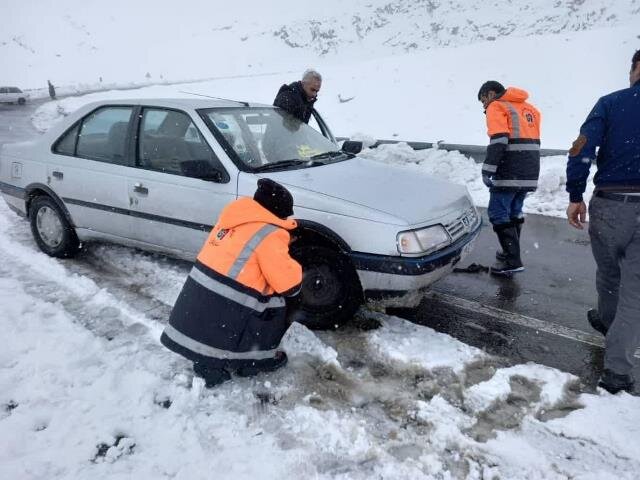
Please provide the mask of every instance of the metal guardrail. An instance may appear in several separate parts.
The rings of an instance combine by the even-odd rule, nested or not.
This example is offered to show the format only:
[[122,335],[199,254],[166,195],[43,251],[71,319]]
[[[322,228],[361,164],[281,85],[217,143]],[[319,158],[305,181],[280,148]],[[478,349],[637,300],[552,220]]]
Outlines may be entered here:
[[[420,142],[396,140],[387,140],[381,139],[376,141],[370,148],[376,148],[381,145],[386,144],[391,144],[406,143],[415,150],[430,149],[436,147],[443,150],[450,151],[457,151],[472,158],[478,163],[482,163],[486,156],[486,146],[472,145],[463,144]],[[540,149],[541,156],[558,156],[556,155],[566,156],[569,151],[560,149]],[[338,141],[350,140],[345,137],[337,137]]]

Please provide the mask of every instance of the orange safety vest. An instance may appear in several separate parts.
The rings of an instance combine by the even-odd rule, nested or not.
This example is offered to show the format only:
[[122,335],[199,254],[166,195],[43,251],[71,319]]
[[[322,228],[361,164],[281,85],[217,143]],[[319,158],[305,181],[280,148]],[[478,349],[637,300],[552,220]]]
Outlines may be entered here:
[[492,178],[492,190],[497,189],[533,191],[537,188],[540,164],[540,134],[541,114],[534,106],[527,102],[528,93],[521,89],[510,87],[498,98],[490,103],[486,110],[487,131],[490,141],[482,171],[484,175]]
[[267,360],[274,357],[277,348],[288,327],[284,297],[299,291],[302,279],[302,267],[289,254],[290,231],[298,226],[294,220],[281,220],[251,198],[242,198],[226,206],[198,256],[172,311],[169,323],[161,337],[161,342],[168,348],[196,362],[218,363],[223,368],[231,363],[253,362]]

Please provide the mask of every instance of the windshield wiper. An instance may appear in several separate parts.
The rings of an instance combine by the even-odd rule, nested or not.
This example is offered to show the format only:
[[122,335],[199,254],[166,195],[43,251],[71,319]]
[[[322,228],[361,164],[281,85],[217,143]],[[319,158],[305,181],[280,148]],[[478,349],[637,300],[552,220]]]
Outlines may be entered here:
[[315,162],[307,160],[302,160],[297,159],[293,160],[286,160],[272,163],[260,166],[253,169],[254,172],[261,172],[288,167],[305,165],[308,166],[316,166],[322,164],[319,162]]
[[343,156],[351,157],[351,155],[345,152],[341,151],[329,151],[323,153],[317,154],[310,157],[310,160],[317,160],[335,158]]

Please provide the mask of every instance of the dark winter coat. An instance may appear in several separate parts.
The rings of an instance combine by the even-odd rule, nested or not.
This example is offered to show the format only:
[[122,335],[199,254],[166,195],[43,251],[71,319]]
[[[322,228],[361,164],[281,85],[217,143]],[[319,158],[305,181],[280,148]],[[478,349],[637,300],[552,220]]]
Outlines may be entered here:
[[584,143],[581,149],[568,159],[566,189],[570,194],[570,202],[581,202],[586,186],[592,159],[596,157],[595,153],[596,147],[600,147],[597,156],[597,172],[594,178],[596,189],[622,193],[629,192],[640,192],[640,80],[631,87],[609,94],[599,99],[580,129],[580,133]]
[[532,105],[526,102],[528,93],[520,89],[509,87],[502,96],[490,103],[486,110],[486,119],[490,141],[482,171],[483,176],[491,178],[491,191],[533,191],[537,188],[540,166],[540,130],[541,116],[538,110]]
[[315,102],[318,98],[308,99],[303,89],[301,80],[287,85],[282,85],[273,103],[274,106],[281,108],[300,120],[305,123],[308,123],[312,114]]
[[284,297],[295,293],[299,288],[302,276],[301,266],[288,254],[289,232],[297,226],[295,220],[281,220],[252,199],[243,198],[227,205],[199,255],[173,308],[169,322],[161,337],[161,342],[168,348],[195,362],[226,366],[271,359],[288,327]]

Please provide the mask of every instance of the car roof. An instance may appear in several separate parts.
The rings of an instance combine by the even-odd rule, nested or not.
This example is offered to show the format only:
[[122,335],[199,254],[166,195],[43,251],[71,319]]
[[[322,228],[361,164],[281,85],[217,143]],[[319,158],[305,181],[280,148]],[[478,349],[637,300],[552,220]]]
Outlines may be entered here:
[[266,107],[273,108],[271,105],[249,102],[229,100],[225,99],[193,98],[125,98],[121,99],[115,99],[95,101],[90,104],[91,106],[108,105],[131,105],[152,106],[172,108],[188,108],[193,109],[216,108],[247,107]]

